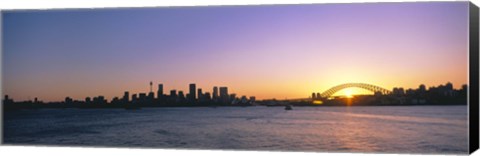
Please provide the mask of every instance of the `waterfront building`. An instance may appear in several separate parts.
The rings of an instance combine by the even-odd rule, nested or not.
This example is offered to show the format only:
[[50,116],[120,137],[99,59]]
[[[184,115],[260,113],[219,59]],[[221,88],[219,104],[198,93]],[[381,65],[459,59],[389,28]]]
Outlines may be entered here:
[[132,97],[132,103],[134,103],[138,101],[137,96],[137,94],[133,94]]
[[201,101],[203,100],[203,95],[202,90],[203,89],[199,88],[197,90],[198,94],[197,92],[198,96],[198,100]]
[[143,101],[146,100],[146,93],[139,93],[139,100]]
[[176,98],[177,96],[176,90],[170,90],[170,97],[172,97]]
[[185,98],[184,92],[182,91],[178,91],[178,95],[180,99],[184,100]]
[[203,94],[203,98],[207,101],[210,101],[211,100],[211,96],[209,92],[205,92],[205,94]]
[[163,84],[158,84],[157,99],[162,99],[163,97],[163,93],[164,95],[163,90]]
[[128,103],[129,101],[129,92],[127,91],[124,92],[123,101],[124,103]]
[[248,102],[248,100],[246,96],[245,95],[241,97],[240,102],[242,104],[247,104]]
[[149,101],[154,99],[154,93],[153,92],[149,92],[147,99],[149,100]]
[[249,102],[252,104],[256,102],[256,97],[254,96],[250,96],[249,98]]
[[228,99],[229,94],[228,93],[228,88],[226,87],[221,87],[219,88],[220,92],[220,97],[223,101],[223,99]]
[[190,101],[194,102],[196,99],[196,84],[193,83],[189,85],[189,97],[188,97]]
[[213,88],[213,97],[212,98],[216,100],[217,98],[218,100],[219,96],[218,88],[219,87],[215,86]]
[[230,94],[228,98],[228,102],[230,102],[234,100],[237,100],[236,95],[237,94]]

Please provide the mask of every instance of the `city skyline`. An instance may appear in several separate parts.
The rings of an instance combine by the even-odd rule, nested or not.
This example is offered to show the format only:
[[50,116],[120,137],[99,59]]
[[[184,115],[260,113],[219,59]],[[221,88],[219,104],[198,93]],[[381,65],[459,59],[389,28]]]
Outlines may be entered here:
[[[174,98],[175,99],[182,99],[191,104],[198,102],[210,103],[204,100],[213,100],[209,102],[216,102],[231,103],[229,100],[242,99],[247,97],[253,99],[254,102],[257,99],[255,95],[239,95],[234,92],[229,92],[228,86],[211,86],[211,89],[196,88],[196,83],[189,83],[188,92],[178,89],[164,90],[164,83],[158,83],[158,88],[153,89],[153,82],[149,81],[150,89],[148,92],[136,92],[124,91],[122,96],[114,96],[110,99],[106,98],[102,94],[98,95],[87,96],[83,98],[77,99],[67,96],[63,100],[53,101],[44,101],[35,96],[33,99],[23,100],[18,100],[15,102],[20,102],[35,103],[39,102],[54,103],[71,101],[84,102],[97,98],[100,98],[108,103],[120,100],[121,101],[126,100],[127,102],[137,98],[143,99],[148,98],[155,100]],[[434,86],[427,86],[424,84],[419,84],[417,88],[406,88],[399,86],[392,88],[391,90],[370,84],[362,83],[347,83],[334,86],[328,90],[321,92],[313,92],[310,96],[306,96],[299,98],[291,98],[279,99],[275,98],[265,99],[258,99],[269,101],[284,100],[303,101],[309,99],[321,98],[323,101],[332,98],[354,98],[355,96],[398,95],[403,95],[401,96],[419,94],[415,92],[418,90],[421,92],[433,90],[433,93],[448,94],[454,95],[448,91],[453,90],[459,90],[463,92],[467,91],[468,85],[464,84],[457,88],[450,82],[447,83]],[[13,103],[14,99],[5,94],[4,96],[4,100],[9,100]],[[354,90],[361,90],[358,94]],[[228,97],[229,101],[224,99]],[[335,89],[339,87],[343,89]],[[325,93],[325,97],[321,95]],[[368,92],[363,94],[361,92]]]
[[[3,94],[19,100],[27,100],[37,97],[46,101],[62,101],[67,95],[74,99],[102,95],[107,99],[122,95],[125,90],[138,93],[147,93],[149,89],[148,82],[162,82],[165,94],[174,89],[190,92],[188,84],[194,83],[205,92],[213,93],[212,86],[227,86],[238,95],[250,95],[262,99],[304,98],[314,92],[321,92],[336,85],[351,82],[360,82],[379,85],[389,89],[395,87],[416,88],[420,83],[429,86],[451,82],[456,89],[467,83],[468,55],[468,22],[467,2],[437,2],[431,3],[328,4],[316,5],[254,6],[192,7],[176,7],[132,9],[26,11],[8,11],[3,13]],[[354,94],[363,92],[353,89]]]
[[[146,106],[149,107],[178,107],[187,106],[191,107],[200,106],[250,106],[257,105],[256,96],[240,95],[228,91],[228,86],[213,86],[210,93],[207,88],[203,93],[201,87],[197,89],[195,83],[189,83],[189,92],[185,94],[183,90],[171,89],[169,94],[164,94],[163,84],[159,82],[156,95],[153,89],[153,82],[149,82],[150,88],[149,92],[143,92],[133,93],[127,90],[122,96],[115,96],[110,100],[106,98],[102,95],[88,96],[83,99],[75,99],[68,96],[62,101],[44,101],[36,97],[32,100],[16,101],[7,95],[4,96],[3,101],[6,106],[10,109],[43,107],[47,106],[51,108],[60,107],[102,108],[115,108],[122,107],[126,108]],[[324,92],[314,92],[309,96],[305,98],[289,99],[260,99],[261,103],[268,106],[279,101],[288,102],[292,102],[298,105],[318,106],[328,101],[330,106],[332,101],[338,101],[338,99],[350,99],[347,106],[352,105],[351,100],[356,100],[356,96],[363,98],[368,97],[375,99],[383,104],[397,104],[401,105],[406,104],[426,104],[427,100],[433,104],[461,104],[464,99],[467,95],[468,85],[464,84],[458,89],[454,88],[452,83],[448,82],[447,83],[428,87],[421,83],[417,88],[395,87],[391,90],[370,84],[360,83],[348,83],[335,86]],[[351,88],[359,88],[370,91],[372,95],[362,94],[351,94]],[[388,100],[389,102],[378,100],[386,97],[393,98]],[[342,90],[346,92],[340,95],[336,94]],[[450,103],[453,99],[461,103]],[[407,102],[406,98],[410,98],[411,103]],[[424,102],[419,103],[415,102],[419,100]],[[365,105],[362,101],[359,105]],[[286,104],[281,102],[282,106]]]

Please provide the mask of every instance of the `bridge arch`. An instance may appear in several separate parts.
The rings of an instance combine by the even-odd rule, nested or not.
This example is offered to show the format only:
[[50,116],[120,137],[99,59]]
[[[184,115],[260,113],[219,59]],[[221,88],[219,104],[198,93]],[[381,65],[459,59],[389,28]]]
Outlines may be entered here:
[[355,87],[365,89],[374,92],[374,93],[379,92],[382,94],[390,94],[391,92],[391,91],[375,85],[363,83],[346,83],[344,84],[338,85],[331,88],[323,92],[320,96],[323,98],[327,98],[331,96],[337,92],[343,89]]

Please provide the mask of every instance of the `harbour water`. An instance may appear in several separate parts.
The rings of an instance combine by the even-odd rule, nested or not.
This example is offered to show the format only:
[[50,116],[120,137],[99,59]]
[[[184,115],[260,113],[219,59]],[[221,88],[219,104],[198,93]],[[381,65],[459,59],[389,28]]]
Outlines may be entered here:
[[139,110],[109,109],[47,109],[4,112],[4,143],[18,145],[90,146],[109,147],[168,148],[181,149],[216,149],[286,151],[349,152],[412,153],[445,153],[466,154],[468,149],[467,106],[369,106],[347,107],[295,107],[288,112],[282,107],[272,107],[257,106],[253,107],[214,107],[164,108],[143,108]]

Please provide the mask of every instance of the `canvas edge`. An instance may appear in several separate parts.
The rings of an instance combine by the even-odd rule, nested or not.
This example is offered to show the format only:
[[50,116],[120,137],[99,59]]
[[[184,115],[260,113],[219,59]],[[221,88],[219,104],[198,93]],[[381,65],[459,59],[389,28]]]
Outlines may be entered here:
[[469,153],[471,154],[479,148],[479,87],[479,11],[477,6],[471,2],[469,2],[469,64],[470,62],[469,71],[469,116]]

